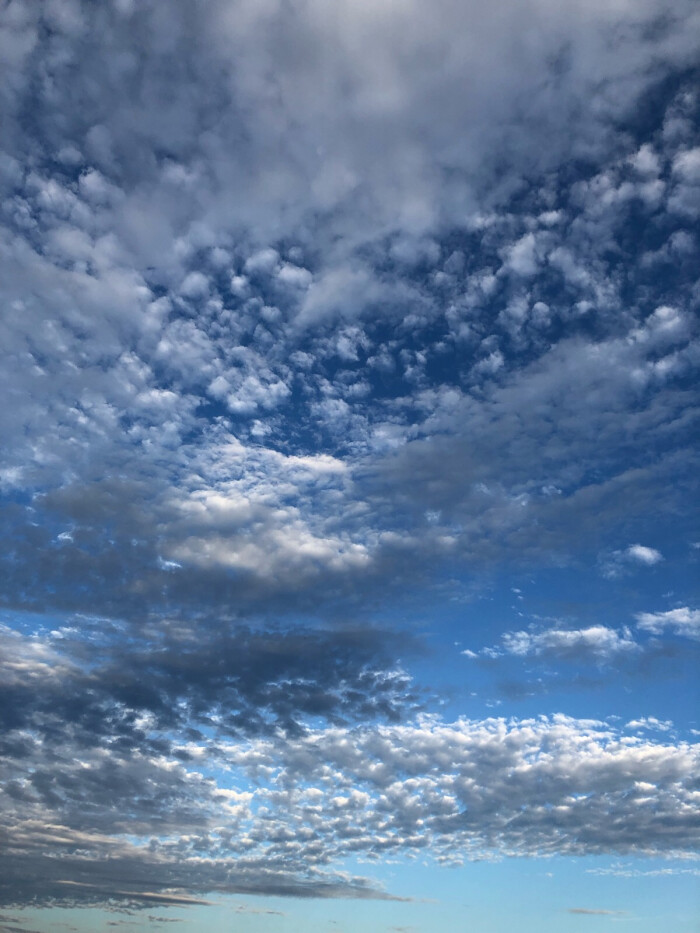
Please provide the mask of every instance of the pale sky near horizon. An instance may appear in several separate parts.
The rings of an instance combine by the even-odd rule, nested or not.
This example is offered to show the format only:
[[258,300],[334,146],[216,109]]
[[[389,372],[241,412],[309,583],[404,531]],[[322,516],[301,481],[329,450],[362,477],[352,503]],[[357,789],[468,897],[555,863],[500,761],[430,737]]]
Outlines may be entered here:
[[266,933],[577,933],[587,930],[691,933],[698,924],[700,559],[698,439],[700,146],[700,6],[693,0],[497,0],[374,0],[5,0],[0,6],[0,440],[0,933],[174,929]]

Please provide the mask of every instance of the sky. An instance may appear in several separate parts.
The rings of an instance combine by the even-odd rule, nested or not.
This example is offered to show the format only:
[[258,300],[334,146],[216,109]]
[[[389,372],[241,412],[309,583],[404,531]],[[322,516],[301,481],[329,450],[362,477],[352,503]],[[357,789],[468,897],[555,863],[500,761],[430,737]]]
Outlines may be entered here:
[[0,932],[180,930],[249,933],[608,933],[692,933],[700,917],[699,655],[698,372],[700,361],[700,7],[695,0],[333,0],[2,0],[0,7],[0,774]]

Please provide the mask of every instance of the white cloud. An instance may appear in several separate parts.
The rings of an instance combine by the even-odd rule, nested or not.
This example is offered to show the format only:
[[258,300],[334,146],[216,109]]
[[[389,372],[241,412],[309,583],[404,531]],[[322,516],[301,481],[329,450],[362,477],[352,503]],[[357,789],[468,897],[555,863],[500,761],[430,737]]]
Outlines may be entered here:
[[187,298],[192,299],[200,299],[206,296],[209,291],[209,285],[207,277],[201,273],[194,271],[187,275],[180,287],[181,294]]
[[616,630],[603,625],[595,625],[580,629],[551,628],[538,631],[532,630],[509,631],[502,635],[500,645],[487,647],[477,652],[470,649],[462,651],[463,655],[472,659],[476,659],[481,656],[493,659],[507,655],[519,657],[540,656],[578,661],[611,661],[617,656],[641,651],[641,647],[634,639],[629,629]]
[[[602,852],[608,849],[651,852],[657,845],[679,850],[675,842],[662,843],[664,821],[691,800],[691,775],[697,750],[688,746],[657,745],[638,739],[626,739],[604,724],[555,716],[550,719],[508,721],[500,719],[447,723],[430,719],[421,724],[357,732],[351,737],[341,730],[320,731],[299,742],[276,748],[267,741],[256,742],[243,754],[230,749],[237,763],[255,775],[260,767],[281,767],[277,781],[280,789],[309,783],[323,791],[313,825],[321,826],[325,807],[333,808],[339,776],[343,787],[363,790],[361,823],[355,818],[335,822],[337,852],[362,844],[395,848],[428,847],[436,858],[479,857],[490,850],[525,854]],[[651,802],[647,818],[641,819],[640,799]],[[678,779],[685,788],[676,802],[672,788]],[[654,806],[660,806],[667,814],[652,816]],[[295,798],[279,795],[278,806]],[[622,815],[630,807],[629,824]]]
[[627,629],[620,632],[602,625],[597,625],[582,629],[550,629],[535,633],[523,631],[506,633],[503,637],[504,650],[508,653],[523,656],[529,655],[550,654],[562,657],[583,658],[588,656],[600,659],[609,659],[622,652],[632,652],[641,650]]
[[[2,88],[0,315],[0,484],[11,499],[0,512],[2,590],[15,605],[120,616],[109,646],[64,628],[81,664],[52,642],[3,633],[5,684],[25,698],[0,710],[13,732],[13,752],[3,760],[1,821],[15,848],[0,868],[0,889],[56,897],[60,881],[110,894],[132,890],[104,872],[159,885],[280,893],[377,895],[377,888],[331,867],[345,859],[428,852],[440,860],[491,855],[688,850],[698,842],[689,815],[696,753],[653,715],[627,723],[643,737],[568,719],[416,722],[383,729],[372,724],[381,711],[394,723],[409,703],[401,670],[373,671],[373,643],[347,672],[348,639],[329,660],[311,651],[300,675],[275,664],[302,610],[329,625],[348,610],[383,613],[392,593],[442,573],[445,554],[455,575],[502,563],[568,564],[612,529],[635,527],[684,508],[692,462],[691,374],[698,360],[694,216],[700,202],[694,104],[686,82],[665,101],[647,92],[696,62],[697,2],[682,0],[669,20],[665,0],[590,0],[586,5],[537,0],[403,2],[206,0],[193,18],[188,1],[10,3],[4,4],[0,49],[11,65]],[[475,656],[613,661],[640,650],[627,628],[550,626],[510,632]],[[258,665],[277,673],[253,691],[251,633],[218,652],[228,619],[278,621],[281,632],[259,651]],[[697,612],[686,608],[638,616],[639,632],[699,635]],[[645,543],[602,553],[609,576],[659,565],[663,555]],[[646,142],[619,131],[641,99],[660,102]],[[218,730],[267,738],[220,748],[201,734]],[[229,676],[241,691],[225,711],[220,689]],[[193,729],[177,751],[171,747],[173,727]],[[345,728],[347,708],[363,710],[359,727]],[[285,660],[305,658],[305,632]],[[335,726],[301,731],[303,717]],[[127,676],[134,667],[149,671],[136,686]]]
[[692,149],[680,152],[675,158],[673,164],[673,171],[685,181],[691,184],[700,184],[700,146]]
[[626,728],[638,730],[654,730],[664,732],[670,731],[673,727],[672,721],[662,721],[655,717],[651,716],[629,721],[626,725]]
[[639,544],[633,544],[622,550],[616,550],[605,555],[601,561],[603,575],[613,579],[628,574],[634,566],[652,567],[664,560],[663,556],[657,549]]
[[278,252],[272,248],[266,248],[255,253],[247,259],[244,267],[247,274],[264,274],[269,275],[277,268],[280,258]]
[[648,612],[641,613],[636,616],[638,627],[646,631],[658,634],[666,630],[670,630],[676,634],[695,639],[700,638],[700,610],[691,609],[687,607],[682,607],[676,609],[652,613]]
[[669,877],[681,875],[700,877],[700,868],[694,868],[682,867],[679,865],[656,869],[644,869],[618,864],[608,868],[585,869],[587,873],[600,875],[626,878]]
[[518,274],[524,276],[529,276],[534,275],[538,267],[537,248],[537,241],[533,233],[527,233],[511,247],[507,250],[506,266]]
[[637,544],[630,546],[625,553],[632,560],[647,566],[652,566],[663,560],[662,554],[657,550],[653,548]]

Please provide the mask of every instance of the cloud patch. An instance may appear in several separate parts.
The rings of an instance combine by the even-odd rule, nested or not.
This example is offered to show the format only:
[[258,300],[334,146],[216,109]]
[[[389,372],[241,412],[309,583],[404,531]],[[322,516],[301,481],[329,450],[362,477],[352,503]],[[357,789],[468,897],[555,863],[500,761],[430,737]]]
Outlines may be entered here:
[[131,903],[201,896],[207,892],[288,894],[294,896],[388,896],[380,888],[330,869],[334,862],[359,853],[371,861],[393,854],[430,856],[441,863],[507,855],[657,854],[678,856],[692,851],[698,840],[693,811],[694,776],[698,765],[697,745],[660,743],[621,732],[605,723],[556,716],[525,720],[486,719],[445,722],[433,717],[399,726],[318,729],[293,738],[278,734],[245,742],[194,742],[185,763],[167,754],[126,754],[113,745],[73,759],[71,747],[55,748],[36,739],[4,783],[3,823],[7,841],[0,892],[4,904],[51,900],[97,902],[116,897]]
[[700,610],[692,609],[688,607],[682,607],[675,609],[658,612],[646,612],[636,615],[638,627],[643,630],[655,634],[661,634],[666,631],[696,640],[700,638]]
[[604,576],[613,579],[631,572],[636,567],[652,567],[660,563],[663,559],[663,555],[657,550],[651,547],[638,544],[633,544],[623,550],[618,550],[605,557],[602,563]]
[[507,656],[520,658],[539,657],[582,663],[591,662],[608,663],[622,656],[630,656],[643,649],[635,639],[630,629],[617,630],[603,625],[593,625],[585,628],[573,629],[555,627],[538,630],[507,631],[502,635],[500,644],[477,651],[466,649],[461,654],[473,659],[481,657],[492,659]]

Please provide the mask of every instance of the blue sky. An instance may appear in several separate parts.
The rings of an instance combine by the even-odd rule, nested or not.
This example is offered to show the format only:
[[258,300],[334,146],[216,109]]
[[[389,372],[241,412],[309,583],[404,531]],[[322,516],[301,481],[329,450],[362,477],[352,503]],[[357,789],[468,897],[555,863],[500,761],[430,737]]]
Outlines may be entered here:
[[0,142],[1,444],[0,455],[0,931],[156,929],[397,933],[618,930],[690,932],[698,920],[698,660],[700,637],[697,416],[700,176],[700,11],[694,2],[501,0],[497,4],[292,0],[8,1],[0,16],[2,138]]

